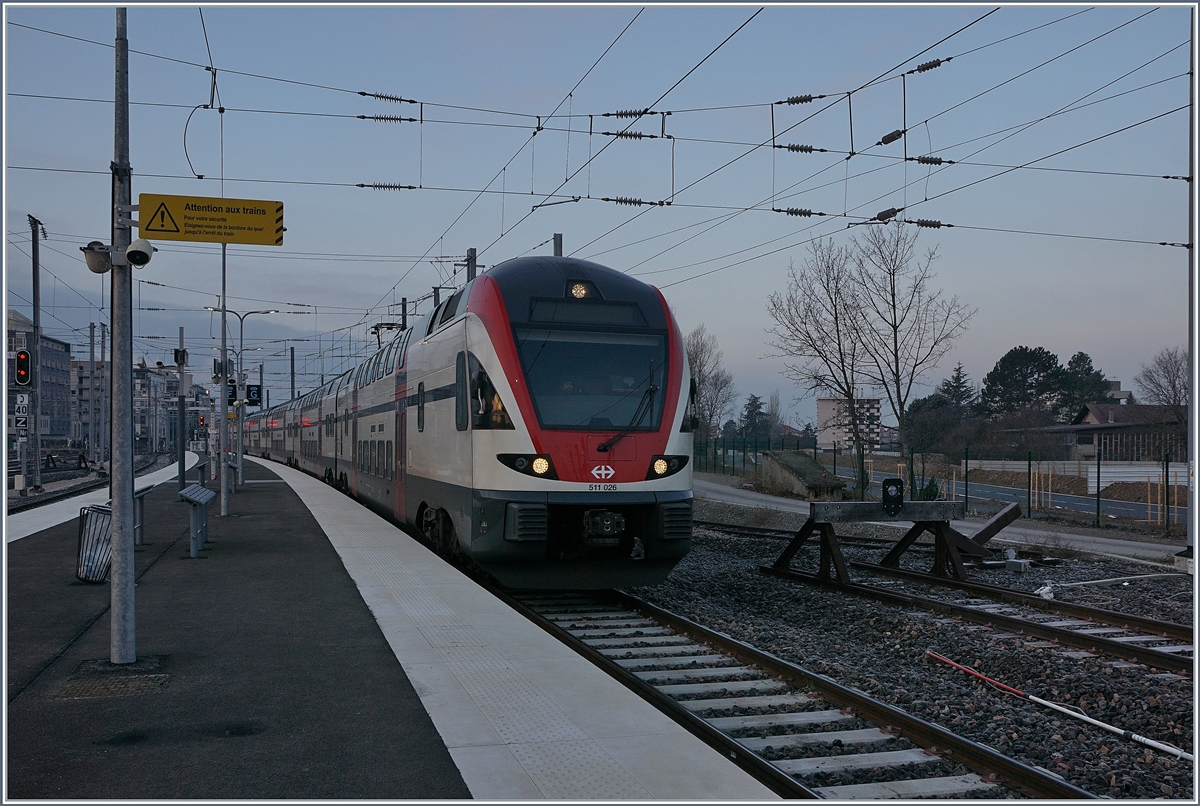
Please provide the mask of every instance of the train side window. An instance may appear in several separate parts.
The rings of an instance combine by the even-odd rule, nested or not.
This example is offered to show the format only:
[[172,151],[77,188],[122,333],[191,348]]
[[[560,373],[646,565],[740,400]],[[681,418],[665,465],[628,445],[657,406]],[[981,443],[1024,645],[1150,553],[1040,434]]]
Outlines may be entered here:
[[439,326],[448,322],[454,318],[460,301],[463,295],[465,288],[453,294],[447,301],[444,310],[439,319]]
[[385,478],[390,479],[393,477],[393,444],[390,440],[386,442],[386,462],[384,470],[384,474]]
[[403,367],[405,363],[407,349],[412,331],[408,329],[400,338],[400,345],[398,351],[398,355],[397,368]]
[[417,397],[417,427],[419,432],[423,432],[425,416],[424,417],[425,401],[425,384],[422,382],[418,384]]
[[460,351],[457,355],[456,362],[455,404],[456,416],[456,429],[460,431],[467,430],[469,423],[467,369],[467,358],[465,352]]
[[436,325],[444,307],[448,303],[444,302],[430,314],[425,333],[426,337],[432,332]]
[[368,466],[368,472],[372,475],[378,475],[377,452],[377,440],[371,440],[370,442]]

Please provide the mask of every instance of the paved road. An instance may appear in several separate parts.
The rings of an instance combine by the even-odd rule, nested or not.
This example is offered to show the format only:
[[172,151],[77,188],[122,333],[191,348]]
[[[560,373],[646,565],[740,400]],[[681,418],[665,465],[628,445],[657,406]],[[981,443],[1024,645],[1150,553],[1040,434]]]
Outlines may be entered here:
[[[1042,527],[1029,527],[1010,525],[991,543],[1005,545],[1035,545],[1052,549],[1060,547],[1081,551],[1171,565],[1175,553],[1185,548],[1185,541],[1163,542],[1145,542]],[[807,515],[810,511],[808,502],[772,496],[733,487],[697,477],[694,481],[694,492],[697,497],[747,506],[764,507]],[[984,524],[982,520],[953,521],[954,528],[970,537]],[[899,529],[908,529],[908,523],[879,523]]]

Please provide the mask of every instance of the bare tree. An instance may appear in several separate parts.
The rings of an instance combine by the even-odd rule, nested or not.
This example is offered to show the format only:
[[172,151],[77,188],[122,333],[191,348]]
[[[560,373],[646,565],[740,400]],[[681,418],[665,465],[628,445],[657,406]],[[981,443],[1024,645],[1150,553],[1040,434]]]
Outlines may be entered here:
[[775,439],[781,436],[783,426],[786,424],[786,416],[783,410],[780,393],[779,389],[774,389],[769,397],[766,412],[766,416],[769,439]]
[[932,288],[933,274],[931,267],[937,256],[933,248],[920,259],[916,254],[917,231],[898,224],[887,226],[871,226],[853,240],[853,308],[857,314],[851,320],[855,339],[867,357],[862,366],[872,386],[883,391],[897,421],[903,455],[906,409],[916,383],[935,367],[965,330],[975,311],[954,297],[945,300],[940,289]]
[[716,337],[708,332],[705,325],[701,324],[684,337],[684,345],[693,378],[697,386],[697,413],[703,424],[703,435],[709,436],[713,423],[720,425],[725,413],[731,412],[737,395],[731,374],[722,366],[723,352],[719,348]]
[[778,350],[773,356],[785,358],[785,375],[809,395],[825,392],[840,400],[845,422],[836,423],[850,430],[855,445],[864,446],[860,417],[856,417],[858,389],[866,380],[862,372],[865,355],[855,331],[854,320],[859,316],[849,249],[838,246],[831,240],[815,240],[809,247],[810,254],[800,269],[790,264],[788,288],[785,293],[773,293],[768,300],[767,311],[776,324],[767,330],[775,337],[769,344]]
[[1185,345],[1173,348],[1165,348],[1155,355],[1148,366],[1143,364],[1141,371],[1134,378],[1139,396],[1145,403],[1170,406],[1181,424],[1185,424],[1190,399],[1188,379],[1188,351]]

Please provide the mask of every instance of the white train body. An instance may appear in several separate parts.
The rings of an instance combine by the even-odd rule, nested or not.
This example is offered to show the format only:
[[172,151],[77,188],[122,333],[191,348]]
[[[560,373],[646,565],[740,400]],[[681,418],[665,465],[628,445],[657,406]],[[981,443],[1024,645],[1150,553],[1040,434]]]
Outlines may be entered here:
[[407,330],[357,367],[303,397],[252,416],[247,424],[247,451],[287,463],[322,478],[418,534],[442,553],[465,555],[509,587],[599,588],[660,582],[691,547],[693,390],[678,327],[659,291],[607,267],[575,259],[538,257],[511,260],[478,277],[441,303],[419,330]]

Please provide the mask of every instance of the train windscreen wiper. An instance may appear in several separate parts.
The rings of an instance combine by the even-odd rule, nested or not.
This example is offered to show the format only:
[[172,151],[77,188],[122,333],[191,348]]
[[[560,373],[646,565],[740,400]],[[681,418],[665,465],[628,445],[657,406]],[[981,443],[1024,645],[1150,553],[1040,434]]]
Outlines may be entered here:
[[615,444],[628,435],[639,426],[653,407],[653,400],[658,388],[651,384],[643,395],[629,425],[597,447],[598,452],[608,452]]

